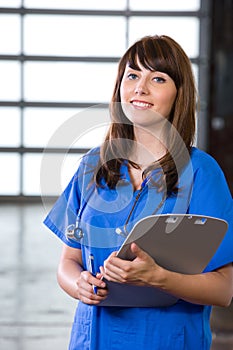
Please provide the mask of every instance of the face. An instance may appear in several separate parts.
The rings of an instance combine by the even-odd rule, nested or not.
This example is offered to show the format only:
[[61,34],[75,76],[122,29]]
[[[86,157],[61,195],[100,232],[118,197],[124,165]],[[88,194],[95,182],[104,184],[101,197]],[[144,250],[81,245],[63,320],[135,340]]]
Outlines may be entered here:
[[140,70],[136,70],[127,65],[122,80],[120,90],[121,101],[123,110],[128,119],[135,125],[138,125],[146,127],[152,126],[158,123],[161,119],[168,118],[175,100],[177,92],[175,84],[171,77],[165,73],[157,71],[152,71],[148,70],[139,64]]

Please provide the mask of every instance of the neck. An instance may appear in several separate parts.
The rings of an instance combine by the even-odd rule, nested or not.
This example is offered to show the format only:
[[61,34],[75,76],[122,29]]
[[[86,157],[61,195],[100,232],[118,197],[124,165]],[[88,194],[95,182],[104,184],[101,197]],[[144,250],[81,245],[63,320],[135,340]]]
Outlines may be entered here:
[[153,162],[163,157],[166,153],[166,148],[164,140],[162,136],[162,131],[154,133],[145,129],[135,127],[134,130],[136,142],[132,153],[133,159],[131,159],[144,168]]

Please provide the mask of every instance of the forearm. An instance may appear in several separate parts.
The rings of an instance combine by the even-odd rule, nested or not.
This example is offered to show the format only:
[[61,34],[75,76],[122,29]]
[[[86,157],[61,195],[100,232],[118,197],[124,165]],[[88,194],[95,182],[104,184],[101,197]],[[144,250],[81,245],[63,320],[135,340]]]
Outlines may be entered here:
[[[218,270],[213,272],[195,275],[187,275],[164,270],[161,275],[160,287],[161,289],[189,302],[198,304],[207,305],[229,306],[232,298],[233,282],[231,277],[229,281],[229,273],[225,274],[226,270],[232,270],[232,266],[228,265]],[[157,284],[152,282],[151,284]]]
[[73,259],[63,259],[60,263],[58,268],[57,275],[57,279],[59,284],[64,291],[72,297],[76,299],[78,298],[77,289],[77,282],[83,269],[77,262],[72,260]]
[[81,250],[69,247],[64,245],[58,269],[57,276],[58,281],[62,289],[68,294],[72,297],[81,301],[84,303],[92,305],[98,305],[101,301],[105,299],[107,295],[106,285],[101,279],[101,275],[94,276],[89,272],[83,269],[82,259],[82,255]]
[[232,264],[226,265],[212,272],[194,275],[188,275],[170,271],[165,269],[157,264],[147,253],[142,250],[134,243],[132,243],[131,248],[132,251],[136,256],[133,261],[122,260],[116,256],[117,252],[114,252],[105,260],[104,265],[101,269],[102,274],[107,280],[122,283],[129,283],[139,285],[145,285],[155,287],[165,291],[179,298],[189,302],[204,305],[210,305],[227,306],[230,304],[233,294],[233,269]]

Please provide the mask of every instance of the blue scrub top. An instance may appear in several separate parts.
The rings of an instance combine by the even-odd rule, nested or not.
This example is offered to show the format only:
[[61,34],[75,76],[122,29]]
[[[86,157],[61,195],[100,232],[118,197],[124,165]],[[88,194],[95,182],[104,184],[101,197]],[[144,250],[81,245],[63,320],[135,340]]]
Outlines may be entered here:
[[[120,350],[123,346],[129,350],[145,349],[166,350],[174,349],[201,350],[210,349],[211,341],[211,333],[209,322],[211,307],[193,304],[180,300],[175,305],[161,308],[133,308],[90,306],[79,301],[71,333],[70,350],[98,350],[107,349]],[[99,161],[99,149],[97,148],[87,153],[83,158],[79,167],[64,192],[59,198],[45,220],[45,225],[50,229],[68,246],[82,250],[83,266],[87,270],[89,254],[93,254],[95,258],[94,265],[95,273],[112,251],[118,250],[125,239],[121,236],[116,234],[115,229],[123,227],[137,195],[139,191],[134,191],[130,179],[126,161],[121,167],[121,177],[115,189],[111,189],[103,182],[102,187],[96,188],[92,181],[93,171]],[[209,263],[204,272],[211,271],[233,261],[233,201],[223,173],[216,161],[206,153],[192,147],[190,161],[179,175],[179,194],[170,196],[155,214],[178,213],[186,213],[211,216],[227,220],[229,227],[226,236],[214,256]],[[153,181],[149,181],[142,191],[128,226],[128,231],[141,218],[152,214],[162,200],[162,194],[158,192],[154,186]],[[65,232],[68,225],[75,223],[78,216],[80,220],[80,224],[85,236],[78,242],[66,239]],[[155,180],[160,173],[156,170],[152,175]]]

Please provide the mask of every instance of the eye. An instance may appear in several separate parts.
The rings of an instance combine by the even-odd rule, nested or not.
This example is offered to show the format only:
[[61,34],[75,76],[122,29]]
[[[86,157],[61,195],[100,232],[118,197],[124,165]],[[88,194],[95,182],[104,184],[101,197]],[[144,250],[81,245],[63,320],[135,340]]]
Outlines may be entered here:
[[167,80],[165,78],[158,76],[157,76],[153,78],[153,80],[159,83],[163,83]]
[[138,76],[137,75],[133,73],[129,73],[127,76],[128,79],[130,80],[134,80],[138,78]]

